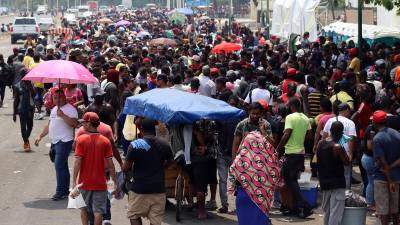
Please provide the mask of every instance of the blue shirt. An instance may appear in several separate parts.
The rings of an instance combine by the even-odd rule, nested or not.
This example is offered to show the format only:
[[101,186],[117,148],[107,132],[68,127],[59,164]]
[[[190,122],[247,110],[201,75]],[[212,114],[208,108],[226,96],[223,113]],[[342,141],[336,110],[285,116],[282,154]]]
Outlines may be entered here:
[[[375,136],[373,140],[373,153],[375,161],[380,157],[383,157],[388,165],[390,165],[398,159],[400,158],[400,133],[394,129],[385,127],[381,129]],[[374,179],[386,181],[386,178],[381,170],[381,166],[380,166],[375,163],[374,174]],[[396,182],[400,181],[400,167],[397,167],[390,170],[390,176],[392,181]]]

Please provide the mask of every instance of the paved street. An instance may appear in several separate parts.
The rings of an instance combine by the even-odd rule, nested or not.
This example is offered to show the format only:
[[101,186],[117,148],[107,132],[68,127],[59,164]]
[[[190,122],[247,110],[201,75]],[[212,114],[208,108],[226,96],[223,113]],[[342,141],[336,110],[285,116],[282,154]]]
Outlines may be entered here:
[[[50,161],[48,155],[49,144],[46,138],[42,141],[41,146],[37,147],[33,147],[33,153],[24,153],[22,150],[22,140],[19,128],[19,122],[15,123],[12,120],[12,104],[11,93],[8,89],[4,108],[0,108],[0,180],[0,225],[63,225],[80,224],[79,210],[66,210],[67,201],[54,202],[49,199],[54,194],[55,188],[55,174],[52,163]],[[192,225],[200,225],[204,224],[213,225],[232,225],[237,224],[235,215],[221,215],[213,213],[212,219],[205,221],[199,221],[195,219],[195,213],[183,212],[183,224]],[[285,217],[272,215],[273,225],[293,224],[303,224],[318,225],[322,224],[322,215],[319,208],[314,215],[308,220],[291,220]],[[113,217],[112,222],[116,225],[129,224],[125,216],[126,199],[113,202],[112,213]],[[2,36],[0,39],[0,52],[6,56],[10,54],[12,48],[9,36]],[[47,121],[43,120],[34,122],[34,128],[31,137],[31,143],[38,134]],[[168,209],[165,221],[166,225],[179,224],[175,221],[174,214],[174,209]],[[375,224],[373,218],[368,218],[368,225]],[[4,23],[11,19],[2,17],[0,23]],[[230,200],[232,208],[235,205],[232,196]],[[72,164],[72,157],[70,157],[70,168]]]

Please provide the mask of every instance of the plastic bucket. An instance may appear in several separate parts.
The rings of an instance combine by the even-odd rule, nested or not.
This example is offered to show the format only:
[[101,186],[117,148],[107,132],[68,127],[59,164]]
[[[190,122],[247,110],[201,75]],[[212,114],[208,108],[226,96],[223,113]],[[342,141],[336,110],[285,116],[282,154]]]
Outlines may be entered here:
[[304,198],[312,208],[315,208],[317,206],[318,188],[318,183],[314,182],[308,182],[310,183],[306,183],[300,184],[300,189],[302,194]]
[[345,207],[342,220],[341,225],[364,225],[366,224],[367,208],[365,207]]

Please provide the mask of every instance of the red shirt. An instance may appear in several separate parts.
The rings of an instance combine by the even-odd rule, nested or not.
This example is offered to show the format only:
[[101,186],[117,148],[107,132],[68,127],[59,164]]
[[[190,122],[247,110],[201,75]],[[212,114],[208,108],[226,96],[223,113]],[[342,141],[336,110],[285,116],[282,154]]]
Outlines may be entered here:
[[110,140],[99,133],[90,133],[88,134],[84,134],[79,136],[76,140],[75,157],[81,157],[82,161],[78,181],[79,184],[82,184],[82,189],[87,190],[95,190],[102,191],[107,190],[106,177],[104,172],[105,168],[104,164],[104,160],[113,157],[111,142],[110,144]]
[[284,79],[282,85],[282,92],[283,94],[287,93],[288,87],[290,83],[296,83],[296,82],[290,79]]
[[361,139],[364,138],[366,128],[368,127],[370,118],[373,113],[372,107],[370,104],[366,103],[361,103],[361,104],[358,111],[359,113],[358,119],[359,131],[359,136]]

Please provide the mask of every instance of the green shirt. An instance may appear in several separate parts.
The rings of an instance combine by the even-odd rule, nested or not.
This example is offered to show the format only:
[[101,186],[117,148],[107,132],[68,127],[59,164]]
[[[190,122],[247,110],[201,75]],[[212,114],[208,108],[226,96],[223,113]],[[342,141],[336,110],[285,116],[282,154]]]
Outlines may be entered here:
[[304,142],[307,131],[311,129],[311,126],[310,121],[308,117],[302,113],[300,113],[296,112],[291,114],[286,117],[285,124],[285,130],[291,128],[292,132],[285,146],[285,154],[296,154],[303,153],[304,151]]

